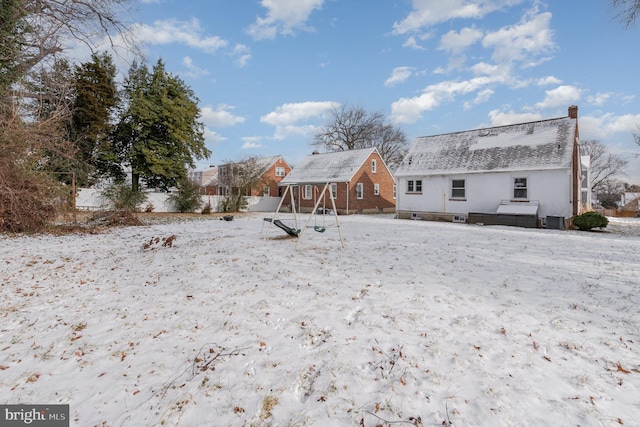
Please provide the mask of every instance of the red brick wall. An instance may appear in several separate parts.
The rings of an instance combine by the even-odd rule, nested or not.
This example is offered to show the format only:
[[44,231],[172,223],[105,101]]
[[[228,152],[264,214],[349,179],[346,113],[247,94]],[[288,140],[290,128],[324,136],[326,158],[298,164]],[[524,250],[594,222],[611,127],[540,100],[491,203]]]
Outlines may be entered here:
[[[279,197],[278,188],[278,184],[286,175],[290,173],[291,168],[287,162],[283,159],[278,159],[265,173],[258,188],[251,189],[251,196],[264,196],[264,187],[268,186],[270,189],[270,193],[269,193],[271,197]],[[285,167],[285,172],[284,176],[276,176],[276,167]]]
[[[359,213],[365,211],[374,210],[391,209],[395,208],[396,201],[393,197],[394,181],[392,176],[377,153],[371,155],[354,176],[348,187],[348,205],[349,213]],[[317,185],[313,192],[313,196],[310,200],[302,198],[304,194],[304,186],[300,186],[300,207],[307,211],[314,206],[325,185]],[[339,213],[345,213],[347,206],[347,183],[338,183],[337,186],[336,208]],[[363,183],[363,199],[357,199],[356,190],[357,183]],[[321,203],[319,207],[325,207],[332,210],[328,192],[325,196],[326,200]],[[376,159],[376,173],[372,173],[371,160]],[[379,195],[374,195],[374,184],[379,184],[380,191]]]

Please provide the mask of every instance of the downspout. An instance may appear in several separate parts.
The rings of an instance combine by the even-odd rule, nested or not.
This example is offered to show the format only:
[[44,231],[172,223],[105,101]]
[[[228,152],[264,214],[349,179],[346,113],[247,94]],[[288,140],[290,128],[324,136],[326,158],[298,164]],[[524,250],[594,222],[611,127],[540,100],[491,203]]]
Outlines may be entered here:
[[349,215],[349,182],[347,182],[345,183],[346,187],[346,215]]

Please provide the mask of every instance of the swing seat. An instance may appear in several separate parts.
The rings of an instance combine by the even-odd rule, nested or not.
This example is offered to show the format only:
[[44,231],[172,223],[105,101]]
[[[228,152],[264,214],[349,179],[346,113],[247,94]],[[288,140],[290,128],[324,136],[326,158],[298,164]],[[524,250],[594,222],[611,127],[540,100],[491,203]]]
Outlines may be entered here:
[[314,231],[321,233],[325,232],[326,228],[324,227],[319,226],[315,226],[313,227]]

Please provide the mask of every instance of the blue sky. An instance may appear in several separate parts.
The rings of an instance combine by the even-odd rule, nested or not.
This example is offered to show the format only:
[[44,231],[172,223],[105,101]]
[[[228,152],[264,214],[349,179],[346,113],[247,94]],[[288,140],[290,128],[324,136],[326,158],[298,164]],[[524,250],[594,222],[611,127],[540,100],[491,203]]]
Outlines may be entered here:
[[139,40],[150,66],[162,57],[168,71],[180,77],[199,97],[211,159],[197,164],[202,167],[251,155],[266,156],[281,154],[293,165],[314,149],[309,144],[332,106],[347,103],[383,113],[406,133],[410,141],[420,136],[565,116],[569,105],[578,105],[581,139],[596,139],[606,144],[611,152],[625,157],[631,162],[624,179],[640,185],[640,161],[632,155],[640,152],[631,134],[640,132],[640,110],[637,45],[640,40],[640,24],[627,30],[617,21],[609,0],[565,0],[561,1],[499,0],[141,0],[131,18],[130,32]]

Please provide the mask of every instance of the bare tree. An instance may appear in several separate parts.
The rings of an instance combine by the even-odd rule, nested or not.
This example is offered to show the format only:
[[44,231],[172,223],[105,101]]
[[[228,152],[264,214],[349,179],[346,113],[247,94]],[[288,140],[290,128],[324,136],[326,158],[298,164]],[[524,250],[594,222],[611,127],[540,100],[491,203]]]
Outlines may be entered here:
[[621,174],[628,163],[628,161],[614,154],[608,153],[606,146],[596,140],[581,141],[582,155],[590,155],[591,183],[591,189],[595,191],[608,180],[617,175]]
[[620,180],[613,178],[608,178],[602,181],[601,181],[596,190],[596,195],[598,203],[603,207],[607,209],[614,209],[618,208],[618,203],[620,200],[620,196],[625,190],[625,184]]
[[611,0],[613,7],[618,11],[616,16],[623,24],[627,28],[632,27],[640,14],[640,0]]
[[368,112],[363,107],[357,106],[342,105],[332,109],[328,121],[314,137],[312,145],[323,148],[329,151],[344,151],[372,147],[376,147],[384,161],[392,170],[400,163],[407,147],[407,138],[402,130],[387,123],[383,114],[379,112]]
[[236,212],[246,207],[247,203],[247,197],[251,195],[251,190],[260,188],[265,185],[264,176],[266,171],[265,164],[259,157],[247,157],[235,162],[229,162],[219,167],[218,181],[226,196],[222,203],[222,211],[227,212]]

